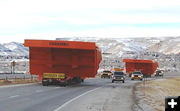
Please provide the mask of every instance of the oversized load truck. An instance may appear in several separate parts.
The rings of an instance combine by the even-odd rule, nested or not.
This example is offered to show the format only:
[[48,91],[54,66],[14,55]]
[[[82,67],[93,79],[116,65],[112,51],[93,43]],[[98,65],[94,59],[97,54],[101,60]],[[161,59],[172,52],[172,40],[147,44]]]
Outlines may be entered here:
[[130,74],[135,71],[141,71],[144,76],[149,76],[153,75],[156,70],[158,66],[158,62],[157,61],[147,60],[130,59],[123,59],[123,62],[125,62],[126,72],[128,74]]
[[65,85],[70,84],[74,82],[83,82],[84,79],[90,77],[94,77],[96,76],[99,65],[102,58],[100,49],[98,48],[94,42],[88,42],[68,41],[48,40],[25,40],[24,45],[24,46],[29,47],[29,51],[30,51],[29,55],[30,59],[30,74],[34,75],[38,75],[39,80],[42,80],[42,85],[56,84],[60,84]]

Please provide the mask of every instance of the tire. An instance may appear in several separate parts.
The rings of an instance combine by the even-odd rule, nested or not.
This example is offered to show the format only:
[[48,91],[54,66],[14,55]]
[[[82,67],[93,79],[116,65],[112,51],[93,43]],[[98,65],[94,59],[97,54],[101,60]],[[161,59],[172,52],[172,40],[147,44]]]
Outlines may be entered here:
[[123,81],[121,82],[125,83],[125,81]]
[[139,79],[142,81],[144,79]]
[[81,82],[84,82],[84,79],[81,79]]
[[130,79],[133,80],[135,79]]
[[129,74],[129,76],[130,78],[132,74]]
[[48,82],[46,82],[42,81],[42,85],[44,86],[48,86]]
[[71,79],[67,81],[67,84],[70,85],[72,84],[72,80]]
[[114,83],[114,81],[111,82]]

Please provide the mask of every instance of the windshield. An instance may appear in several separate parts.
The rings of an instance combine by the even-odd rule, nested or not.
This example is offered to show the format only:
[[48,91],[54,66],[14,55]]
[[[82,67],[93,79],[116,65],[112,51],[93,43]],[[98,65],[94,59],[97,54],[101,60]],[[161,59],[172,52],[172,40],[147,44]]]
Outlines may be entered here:
[[111,71],[102,71],[105,73],[111,73]]
[[114,72],[114,75],[124,75],[124,73],[122,72]]
[[133,74],[143,74],[140,72],[133,72]]

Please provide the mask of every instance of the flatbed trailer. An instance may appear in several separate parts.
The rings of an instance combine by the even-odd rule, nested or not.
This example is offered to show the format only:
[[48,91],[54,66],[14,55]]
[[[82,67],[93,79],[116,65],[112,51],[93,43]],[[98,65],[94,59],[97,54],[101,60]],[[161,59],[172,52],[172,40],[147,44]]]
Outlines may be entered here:
[[144,76],[149,76],[153,75],[156,70],[158,66],[158,62],[157,61],[147,60],[133,59],[123,59],[123,62],[125,62],[126,72],[128,74],[130,74],[135,71],[140,71],[142,72]]
[[50,83],[68,85],[66,84],[70,84],[73,82],[82,82],[85,78],[94,77],[96,76],[99,65],[102,58],[101,54],[101,50],[98,48],[94,42],[88,42],[68,41],[48,40],[25,40],[24,45],[24,46],[29,47],[30,67],[30,74],[34,75],[38,75],[39,80],[42,80],[42,84],[45,85],[49,85]]

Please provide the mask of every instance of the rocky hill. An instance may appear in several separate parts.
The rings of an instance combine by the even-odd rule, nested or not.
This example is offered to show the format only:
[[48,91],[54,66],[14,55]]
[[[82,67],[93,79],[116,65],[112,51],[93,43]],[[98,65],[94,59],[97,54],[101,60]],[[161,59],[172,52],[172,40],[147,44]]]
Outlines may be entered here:
[[25,48],[22,43],[13,42],[9,42],[11,43],[0,44],[0,60],[3,61],[9,60],[20,59],[27,59],[29,55],[29,50],[26,46]]
[[96,44],[100,47],[102,51],[103,59],[101,63],[101,67],[109,68],[114,67],[124,67],[124,63],[122,61],[123,58],[140,59],[144,59],[155,60],[159,62],[159,68],[163,69],[167,71],[180,71],[180,37],[171,37],[157,38],[153,37],[145,38],[99,38],[91,37],[87,38],[81,37],[78,37],[74,38],[57,38],[57,40],[64,40],[77,41],[81,41],[96,42]]
[[108,53],[113,54],[110,56],[121,56],[125,53],[128,52],[130,53],[142,51],[151,52],[156,52],[166,54],[179,54],[180,52],[180,37],[171,37],[157,38],[153,37],[147,38],[104,38],[86,37],[76,37],[74,38],[57,38],[57,40],[62,40],[77,41],[81,41],[96,42],[96,43],[101,49],[103,54],[104,53]]
[[[69,38],[57,38],[57,40],[79,41],[97,42],[96,43],[100,48],[102,50],[103,60],[101,63],[101,67],[124,67],[124,65],[122,61],[123,58],[142,59],[146,59],[155,60],[159,62],[160,69],[161,68],[163,68],[167,70],[180,71],[180,37],[176,37],[156,38],[151,37],[149,38],[106,38],[86,37],[73,37]],[[14,60],[19,61],[27,61],[29,57],[29,48],[25,47],[24,47],[22,43],[11,42],[11,43],[0,44],[0,60],[3,61],[10,61]]]

